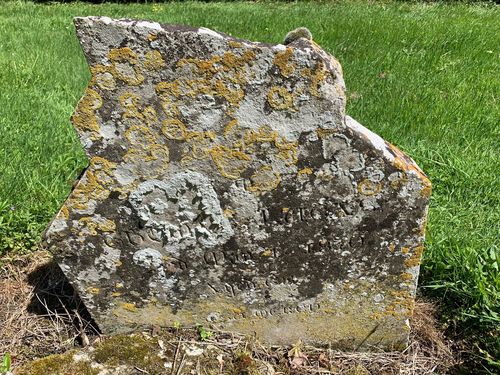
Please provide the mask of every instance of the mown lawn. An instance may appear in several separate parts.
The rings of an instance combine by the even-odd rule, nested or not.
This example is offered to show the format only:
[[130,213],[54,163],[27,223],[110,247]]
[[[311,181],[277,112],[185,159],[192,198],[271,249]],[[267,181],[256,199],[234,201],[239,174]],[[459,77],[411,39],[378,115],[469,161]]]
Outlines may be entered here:
[[342,62],[349,93],[348,111],[350,115],[411,155],[430,177],[434,186],[421,283],[421,293],[440,297],[446,307],[443,317],[450,326],[456,323],[465,336],[480,333],[479,346],[498,358],[498,327],[500,323],[500,223],[500,109],[498,101],[500,90],[500,9],[490,5],[347,2],[329,3],[170,3],[166,4],[92,5],[81,3],[62,5],[36,5],[32,3],[1,1],[0,6],[0,255],[29,251],[38,240],[41,232],[71,189],[71,183],[87,163],[68,119],[90,77],[74,32],[72,17],[83,15],[106,15],[114,17],[144,18],[169,23],[181,23],[212,28],[244,38],[274,43],[278,43],[289,30],[299,26],[308,26],[316,40]]

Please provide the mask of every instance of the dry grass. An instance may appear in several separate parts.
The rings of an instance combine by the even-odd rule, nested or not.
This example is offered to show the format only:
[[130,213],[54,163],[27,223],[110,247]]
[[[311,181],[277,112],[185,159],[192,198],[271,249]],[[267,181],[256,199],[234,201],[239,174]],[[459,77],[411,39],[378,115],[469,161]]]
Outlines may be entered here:
[[21,363],[34,358],[51,354],[63,352],[87,340],[88,336],[96,332],[95,328],[91,324],[88,314],[48,252],[44,251],[38,251],[29,255],[16,257],[12,259],[0,258],[0,353],[9,352],[16,363]]
[[[42,250],[29,255],[1,261],[3,265],[0,270],[0,353],[11,352],[16,367],[32,359],[63,352],[78,346],[96,345],[105,338],[99,335],[88,314],[56,265],[52,262],[50,254]],[[409,346],[402,352],[382,352],[376,353],[342,352],[299,345],[292,348],[264,346],[233,334],[217,333],[208,341],[200,342],[198,333],[194,330],[177,330],[169,344],[183,343],[196,341],[200,345],[210,345],[217,346],[236,362],[243,352],[247,354],[263,371],[258,373],[288,374],[349,374],[354,375],[377,374],[413,374],[418,375],[447,373],[457,362],[450,349],[450,343],[446,341],[436,322],[436,307],[428,302],[418,302],[412,324],[412,332]]]

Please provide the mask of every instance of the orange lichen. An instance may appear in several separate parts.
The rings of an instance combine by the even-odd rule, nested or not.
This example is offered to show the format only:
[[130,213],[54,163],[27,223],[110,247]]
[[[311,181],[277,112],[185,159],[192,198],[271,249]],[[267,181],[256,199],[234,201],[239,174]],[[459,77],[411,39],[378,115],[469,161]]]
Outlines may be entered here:
[[[242,87],[247,83],[247,73],[246,66],[250,64],[255,58],[255,52],[252,50],[247,50],[240,55],[231,52],[227,52],[222,56],[216,55],[209,59],[204,60],[195,58],[181,59],[177,64],[178,68],[188,65],[195,67],[195,74],[199,77],[188,80],[183,80],[179,83],[184,89],[181,94],[194,97],[203,94],[222,97],[229,103],[230,107],[238,107],[244,96],[244,91]],[[222,71],[226,74],[219,75]]]
[[162,100],[171,95],[176,96],[176,97],[180,95],[180,87],[179,83],[176,79],[175,81],[169,82],[161,82],[157,84],[155,88],[158,96]]
[[142,113],[140,113],[138,105],[140,98],[135,94],[130,92],[126,92],[119,96],[119,100],[121,105],[125,110],[122,116],[123,119],[131,118],[135,118],[142,119],[143,117]]
[[413,171],[421,180],[424,187],[422,191],[424,196],[426,196],[426,194],[430,195],[431,189],[431,183],[427,176],[423,172],[415,163],[412,159],[411,159],[397,147],[387,142],[386,141],[386,145],[391,152],[394,156],[393,164],[395,168],[406,173]]
[[179,112],[178,105],[175,100],[180,95],[181,89],[180,84],[178,80],[175,80],[171,82],[161,82],[156,85],[156,92],[160,100],[162,108],[167,116],[177,116]]
[[58,213],[57,218],[62,219],[63,219],[67,220],[69,217],[69,211],[67,206],[63,206]]
[[400,291],[392,291],[390,294],[394,300],[385,308],[384,315],[397,316],[411,316],[413,313],[415,302],[413,297],[409,291],[404,290]]
[[223,97],[233,106],[238,106],[241,100],[243,99],[244,95],[244,91],[241,89],[230,89],[227,85],[226,86],[222,80],[217,80],[215,84],[215,89],[217,93],[218,94]]
[[112,49],[108,52],[108,57],[111,61],[116,62],[128,62],[132,64],[136,64],[137,62],[137,54],[134,52],[128,47],[122,47],[124,48]]
[[240,69],[244,67],[244,65],[255,59],[255,54],[252,50],[247,50],[240,56],[235,54],[231,52],[225,52],[222,58],[222,62],[225,71],[232,69]]

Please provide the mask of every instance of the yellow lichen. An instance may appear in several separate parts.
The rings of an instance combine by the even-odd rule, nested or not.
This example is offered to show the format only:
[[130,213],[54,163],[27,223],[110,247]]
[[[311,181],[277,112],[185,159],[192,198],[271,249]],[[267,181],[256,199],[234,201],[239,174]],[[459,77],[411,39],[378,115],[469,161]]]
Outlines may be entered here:
[[87,88],[84,95],[79,102],[76,108],[75,112],[72,117],[72,121],[76,129],[82,131],[89,131],[94,133],[93,135],[95,139],[100,136],[99,133],[100,128],[99,127],[96,115],[96,111],[103,105],[103,101],[100,95],[94,90]]
[[127,303],[125,302],[121,304],[121,306],[122,308],[128,311],[133,312],[137,311],[137,307],[136,307],[135,303]]
[[316,97],[320,97],[319,89],[321,84],[325,81],[328,73],[329,75],[329,71],[323,62],[319,62],[315,67],[314,70],[307,68],[302,69],[301,74],[302,76],[311,79],[310,94]]
[[278,52],[274,58],[273,62],[279,69],[282,76],[286,78],[290,77],[294,73],[296,68],[294,64],[289,61],[293,55],[293,48],[288,48],[282,52]]
[[130,85],[135,86],[140,84],[144,81],[144,77],[141,72],[137,63],[137,54],[128,47],[122,47],[124,48],[113,49],[109,51],[108,56],[109,59],[112,63],[109,70],[114,77]]
[[368,179],[365,179],[358,184],[358,193],[366,196],[370,196],[378,194],[381,190],[382,188],[382,184],[380,183],[375,183]]
[[78,209],[83,210],[87,209],[89,200],[104,200],[110,195],[110,188],[114,182],[112,169],[116,168],[116,163],[111,162],[101,157],[94,157],[90,160],[90,164],[84,176],[74,189],[66,204],[68,208]]
[[237,119],[232,119],[225,128],[223,134],[223,135],[227,137],[233,130],[234,127],[237,126],[238,122]]
[[241,100],[243,99],[244,95],[244,91],[241,89],[231,89],[221,80],[217,80],[215,84],[215,90],[219,95],[223,97],[233,106],[238,106]]
[[112,74],[106,66],[98,64],[99,65],[94,66],[90,68],[92,76],[90,84],[91,85],[97,84],[102,90],[109,90],[111,91],[116,89],[116,82]]
[[261,254],[262,256],[269,257],[272,255],[272,250],[270,249],[265,249]]
[[278,132],[273,130],[265,125],[260,127],[257,131],[251,130],[246,131],[243,138],[244,148],[250,152],[254,152],[256,143],[268,142],[273,144],[278,150],[277,157],[285,161],[287,165],[295,164],[298,160],[297,156],[298,142],[289,142],[284,138],[279,136]]
[[230,218],[234,217],[235,211],[231,209],[227,208],[223,211],[225,217]]
[[231,40],[229,41],[228,42],[228,46],[232,48],[239,48],[243,47],[243,44],[239,42]]
[[119,96],[119,100],[121,105],[125,110],[122,116],[123,119],[134,118],[141,119],[144,117],[142,113],[140,113],[139,106],[139,102],[140,98],[136,94],[128,92],[126,92]]
[[410,273],[405,272],[400,275],[400,279],[403,281],[409,281],[413,280],[414,276]]
[[150,146],[156,143],[157,139],[156,133],[150,128],[145,126],[139,125],[133,125],[128,128],[125,132],[125,136],[129,143],[134,146],[138,146],[144,149],[146,149]]
[[144,63],[144,67],[149,70],[156,71],[161,69],[165,66],[165,62],[160,52],[156,50],[153,50],[146,53]]
[[221,174],[223,176],[230,179],[236,179],[240,178],[240,174],[247,168],[248,164],[251,160],[250,156],[238,150],[228,148],[228,147],[219,145],[212,148],[208,151],[217,168]]
[[116,226],[115,222],[109,219],[92,217],[83,217],[78,220],[78,224],[81,228],[79,233],[81,236],[88,235],[96,235],[100,232],[113,232],[116,230]]
[[307,167],[306,167],[302,169],[297,172],[299,176],[302,175],[310,175],[314,172],[313,171],[311,168]]
[[69,210],[67,206],[64,206],[60,209],[58,217],[60,218],[67,219],[69,218]]
[[284,87],[280,87],[274,86],[269,90],[267,97],[267,101],[272,108],[279,110],[294,110],[293,95]]
[[258,192],[270,191],[278,187],[281,180],[279,172],[274,172],[271,166],[263,166],[254,173],[251,177],[252,185],[248,189],[249,191]]
[[401,291],[391,291],[390,294],[392,298],[392,302],[386,306],[384,310],[383,315],[396,317],[401,316],[411,316],[413,313],[415,303],[414,298],[409,291],[403,290]]
[[168,138],[174,140],[186,140],[187,135],[187,131],[185,126],[180,120],[176,119],[168,119],[163,122],[162,133]]
[[334,129],[328,129],[318,128],[316,131],[319,138],[324,139],[329,136],[332,135],[334,135],[338,133],[338,131]]
[[129,47],[122,47],[124,48],[112,49],[108,52],[108,57],[111,61],[116,62],[128,62],[132,64],[136,64],[137,62],[137,57],[136,53],[132,51]]
[[424,248],[422,245],[419,245],[414,248],[412,253],[410,257],[406,259],[404,263],[406,267],[410,268],[418,266],[420,263]]

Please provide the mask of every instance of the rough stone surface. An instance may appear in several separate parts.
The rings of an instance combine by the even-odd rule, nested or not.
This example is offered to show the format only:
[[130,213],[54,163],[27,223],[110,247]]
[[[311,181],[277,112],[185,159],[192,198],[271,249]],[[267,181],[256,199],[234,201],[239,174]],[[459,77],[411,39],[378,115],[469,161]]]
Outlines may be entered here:
[[247,42],[210,30],[137,21],[92,17],[75,19],[78,35],[93,76],[71,119],[89,158],[89,166],[45,234],[47,241],[61,267],[104,332],[128,332],[145,325],[202,324],[255,335],[262,341],[284,345],[298,341],[347,348],[402,348],[408,337],[408,317],[412,314],[431,183],[411,159],[345,114],[345,89],[340,64],[311,40],[300,38],[285,46]]

